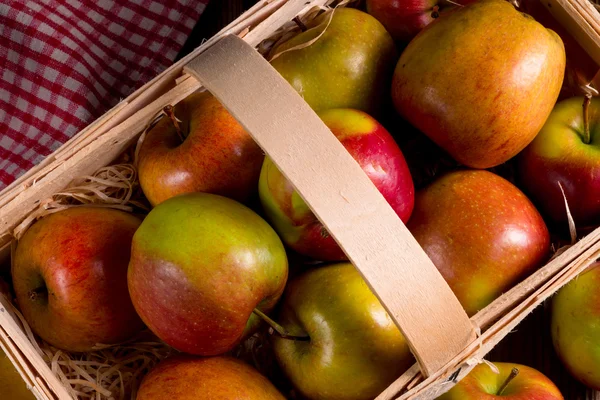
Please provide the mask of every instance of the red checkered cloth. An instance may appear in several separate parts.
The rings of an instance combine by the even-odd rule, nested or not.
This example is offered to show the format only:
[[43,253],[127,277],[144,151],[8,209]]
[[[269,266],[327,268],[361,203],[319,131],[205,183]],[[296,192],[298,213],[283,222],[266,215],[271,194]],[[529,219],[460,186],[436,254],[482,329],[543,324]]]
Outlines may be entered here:
[[0,0],[0,190],[56,149],[76,133],[100,116],[137,88],[157,75],[171,64],[180,50],[209,0]]

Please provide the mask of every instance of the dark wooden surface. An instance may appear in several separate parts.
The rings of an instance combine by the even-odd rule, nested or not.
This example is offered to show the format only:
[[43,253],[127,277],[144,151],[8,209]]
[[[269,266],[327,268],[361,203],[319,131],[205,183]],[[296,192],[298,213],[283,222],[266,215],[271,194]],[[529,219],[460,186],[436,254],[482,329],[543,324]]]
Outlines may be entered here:
[[[600,392],[595,392],[587,389],[573,379],[562,366],[553,349],[550,332],[549,306],[546,304],[541,306],[533,313],[510,334],[485,358],[491,361],[500,361],[520,363],[540,370],[553,380],[559,387],[564,396],[565,400],[600,400]],[[181,52],[179,57],[186,55],[204,40],[209,38],[247,9],[254,4],[257,0],[212,0],[208,6]]]

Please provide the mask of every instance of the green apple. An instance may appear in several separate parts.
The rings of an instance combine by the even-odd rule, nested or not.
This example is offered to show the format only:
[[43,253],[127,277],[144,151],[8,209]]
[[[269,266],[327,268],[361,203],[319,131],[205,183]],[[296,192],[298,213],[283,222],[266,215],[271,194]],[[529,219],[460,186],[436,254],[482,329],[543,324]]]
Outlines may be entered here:
[[293,335],[300,336],[309,335],[309,340],[292,340],[274,336],[274,351],[279,364],[296,389],[306,397],[313,400],[366,400],[374,398],[405,371],[415,361],[404,338],[390,317],[352,264],[341,263],[310,270],[288,284],[278,319],[282,326]]
[[557,354],[570,373],[577,379],[587,386],[600,391],[600,263],[596,263],[585,272],[562,288],[554,297],[552,303],[552,321],[551,325],[553,342]]
[[275,306],[287,282],[288,264],[284,247],[274,230],[260,217],[250,209],[235,201],[221,196],[204,193],[191,193],[177,196],[162,202],[149,213],[133,238],[132,253],[128,274],[129,289],[134,306],[148,327],[161,339],[178,350],[197,355],[218,355],[231,350],[261,320],[252,312],[257,307],[266,313]]
[[544,262],[549,253],[549,232],[542,218],[533,205],[519,189],[503,178],[490,172],[481,170],[460,170],[444,175],[422,190],[417,192],[413,214],[407,226],[413,235],[441,273],[469,315],[473,315],[538,267]]
[[269,381],[253,368],[239,360],[229,357],[221,357],[201,358],[184,355],[177,355],[161,362],[145,376],[138,391],[136,400],[278,400],[286,400]]
[[510,400],[563,400],[563,396],[553,382],[542,373],[532,368],[523,365],[508,363],[493,363],[498,368],[499,373],[494,372],[489,365],[479,364],[453,388],[436,400],[499,400],[503,399]]
[[255,192],[264,155],[261,149],[244,129],[213,95],[208,92],[199,92],[190,96],[176,106],[174,110],[174,116],[182,121],[180,124],[170,118],[163,118],[148,131],[139,151],[138,167],[140,184],[145,195],[153,206],[169,198],[179,194],[194,192],[207,192],[221,195],[245,202]]
[[420,32],[403,52],[396,66],[392,87],[392,98],[399,113],[461,163],[472,168],[489,168],[500,164],[513,157],[532,141],[548,117],[559,95],[565,71],[565,50],[560,37],[528,16],[517,11],[511,3],[503,0],[480,0],[444,14]]
[[47,342],[60,349],[76,352],[90,351],[98,344],[113,344],[128,340],[144,327],[135,311],[130,298],[127,285],[127,269],[130,256],[132,239],[141,222],[139,218],[119,210],[97,207],[75,207],[48,215],[32,225],[19,241],[13,258],[12,275],[14,288],[19,307],[34,332]]
[[[334,108],[353,108],[377,115],[388,94],[394,66],[398,56],[393,40],[382,24],[369,14],[350,8],[339,8],[334,11],[333,18],[326,13],[312,21],[307,31],[300,33],[288,41],[274,48],[270,54],[275,55],[282,53],[271,61],[272,65],[298,92],[315,111]],[[320,35],[319,40],[301,49],[285,51],[313,40]]]

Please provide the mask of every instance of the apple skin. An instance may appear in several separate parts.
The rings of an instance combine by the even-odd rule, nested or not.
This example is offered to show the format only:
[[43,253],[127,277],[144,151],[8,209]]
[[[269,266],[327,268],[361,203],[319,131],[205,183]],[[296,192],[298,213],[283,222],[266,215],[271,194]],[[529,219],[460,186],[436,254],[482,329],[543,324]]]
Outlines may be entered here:
[[[405,222],[409,220],[414,204],[414,185],[406,162],[400,149],[386,129],[373,118],[361,111],[350,109],[333,109],[319,113],[320,117],[358,163],[398,215]],[[290,247],[301,254],[320,260],[334,261],[348,259],[344,253],[299,195],[291,184],[278,169],[268,156],[263,165],[259,182],[259,195],[267,217],[284,242]]]
[[183,121],[181,125],[186,139],[182,142],[170,118],[164,117],[148,132],[140,148],[138,164],[140,184],[145,195],[153,206],[180,193],[205,192],[217,194],[232,198],[238,201],[246,201],[255,191],[264,155],[260,148],[243,128],[210,92],[199,92],[190,96],[176,106],[174,112],[177,118]]
[[[329,15],[325,14],[314,19],[309,25],[308,30],[275,47],[271,52],[271,56],[281,53],[281,55],[272,59],[271,64],[291,85],[315,111],[337,108],[354,108],[377,116],[385,103],[392,77],[394,65],[398,58],[398,53],[392,38],[381,23],[370,15],[355,8],[336,8],[330,23]],[[317,41],[304,48],[282,53],[287,49],[307,43],[322,33],[326,26],[327,30]]]
[[552,220],[566,226],[567,216],[563,196],[559,186],[559,181],[564,190],[571,213],[578,229],[600,224],[600,99],[592,99],[589,108],[589,121],[591,142],[587,145],[584,140],[582,97],[576,97],[559,102],[535,139],[518,157],[519,174],[523,187],[544,214],[548,215]]
[[375,397],[412,365],[414,359],[403,336],[385,310],[352,264],[348,263],[338,263],[310,270],[291,281],[286,290],[279,315],[279,322],[293,334],[308,333],[311,341],[294,341],[274,336],[274,352],[279,364],[297,390],[310,400],[367,400]]
[[95,207],[75,207],[46,216],[30,227],[18,243],[13,261],[12,274],[14,288],[19,307],[34,332],[47,342],[60,349],[75,352],[91,351],[96,344],[113,344],[125,341],[142,329],[143,325],[132,304],[127,287],[127,268],[130,256],[132,237],[142,221],[133,215],[114,209]]
[[208,400],[286,400],[270,382],[252,367],[239,360],[229,357],[218,357],[202,358],[185,355],[177,355],[162,361],[145,376],[138,391],[136,400],[195,400],[199,399]]
[[549,254],[549,232],[542,218],[533,205],[519,189],[503,178],[490,172],[482,170],[463,170],[449,173],[439,178],[427,187],[417,192],[413,214],[407,226],[413,235],[441,273],[469,315],[473,315],[542,264]]
[[[438,0],[367,0],[366,6],[368,13],[372,15],[380,21],[395,40],[399,42],[408,42],[414,38],[422,29],[437,19],[436,14],[440,15],[449,10],[454,9],[455,6],[447,2]],[[456,2],[463,6],[476,0],[464,0]]]
[[[465,377],[449,391],[436,400],[498,400],[502,399],[511,400],[563,400],[563,396],[552,381],[542,373],[532,368],[520,364],[494,362],[500,373],[496,374],[487,364],[479,364]],[[519,374],[506,386],[501,395],[496,395],[509,376],[513,368],[518,368]]]
[[205,356],[222,354],[230,350],[261,321],[252,312],[257,306],[265,313],[274,307],[282,293],[287,280],[288,266],[285,250],[275,231],[258,215],[243,205],[225,197],[204,193],[193,193],[176,196],[160,204],[150,212],[134,236],[128,275],[129,288],[134,306],[145,323],[164,342],[183,352]]
[[396,66],[392,86],[392,99],[399,114],[434,141],[460,163],[471,168],[485,169],[501,164],[518,154],[538,133],[552,110],[561,89],[565,70],[565,50],[560,37],[531,18],[515,10],[509,2],[502,0],[481,0],[440,16],[436,22],[427,26],[405,49]]
[[600,263],[596,263],[587,270],[565,286],[553,297],[551,314],[552,318],[551,327],[554,347],[563,364],[575,378],[590,388],[600,391],[600,293],[598,289],[600,284]]

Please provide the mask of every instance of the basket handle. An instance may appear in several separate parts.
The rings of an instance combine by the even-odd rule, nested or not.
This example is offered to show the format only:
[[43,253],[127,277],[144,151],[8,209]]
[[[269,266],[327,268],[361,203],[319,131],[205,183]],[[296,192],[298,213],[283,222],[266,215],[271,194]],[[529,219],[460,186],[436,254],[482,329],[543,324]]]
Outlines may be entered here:
[[444,279],[396,214],[349,153],[302,98],[257,51],[236,36],[230,35],[225,37],[189,63],[183,70],[197,79],[213,94],[244,127],[292,183],[298,192],[344,251],[377,296],[405,337],[423,372],[427,376],[439,370],[475,338],[474,329],[464,310]]

